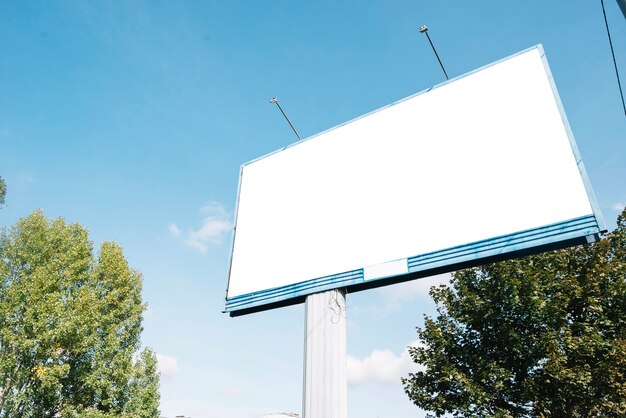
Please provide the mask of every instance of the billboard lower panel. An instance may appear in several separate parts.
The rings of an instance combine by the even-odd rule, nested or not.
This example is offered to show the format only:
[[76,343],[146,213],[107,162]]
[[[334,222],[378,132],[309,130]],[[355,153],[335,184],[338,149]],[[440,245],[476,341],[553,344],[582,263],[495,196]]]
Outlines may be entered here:
[[394,261],[394,264],[406,263],[406,274],[393,274],[387,281],[384,276],[368,277],[365,273],[366,267],[338,274],[331,275],[289,285],[233,297],[227,299],[225,312],[233,316],[238,316],[302,302],[307,295],[333,289],[344,288],[353,292],[447,272],[491,262],[537,253],[544,251],[569,246],[575,243],[594,242],[598,240],[601,229],[594,215],[588,215],[537,228],[428,253]]

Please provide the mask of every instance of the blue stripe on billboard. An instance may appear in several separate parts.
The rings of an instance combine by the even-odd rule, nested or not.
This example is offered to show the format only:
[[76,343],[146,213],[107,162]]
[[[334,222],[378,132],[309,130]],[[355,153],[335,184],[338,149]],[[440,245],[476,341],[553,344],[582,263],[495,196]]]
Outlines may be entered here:
[[244,309],[248,309],[262,305],[270,304],[315,293],[347,286],[364,282],[363,268],[338,274],[323,277],[286,286],[279,287],[234,297],[227,299],[226,306],[226,312],[230,312]]
[[[521,253],[536,248],[587,237],[589,241],[596,241],[598,233],[602,232],[595,215],[588,215],[566,221],[524,231],[415,256],[407,259],[408,268],[407,281],[411,274],[450,267],[447,271],[455,270],[453,266],[480,260],[496,258],[501,255],[507,255],[507,259],[514,257],[516,253]],[[257,308],[262,311],[264,306],[301,298],[307,295],[337,288],[350,288],[356,285],[361,285],[365,283],[363,268],[342,273],[331,275],[294,284],[233,297],[227,298],[225,311],[235,315],[238,311],[253,310]],[[398,281],[402,281],[402,276],[398,276]]]

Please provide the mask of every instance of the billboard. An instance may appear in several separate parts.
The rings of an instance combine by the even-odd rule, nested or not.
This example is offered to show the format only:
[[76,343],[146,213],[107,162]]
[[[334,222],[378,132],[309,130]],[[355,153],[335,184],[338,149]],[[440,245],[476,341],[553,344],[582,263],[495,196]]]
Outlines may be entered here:
[[560,101],[543,50],[539,45],[427,90],[243,165],[241,170],[225,310],[233,316],[304,301],[305,295],[336,288],[361,290],[489,262],[595,240],[605,228]]

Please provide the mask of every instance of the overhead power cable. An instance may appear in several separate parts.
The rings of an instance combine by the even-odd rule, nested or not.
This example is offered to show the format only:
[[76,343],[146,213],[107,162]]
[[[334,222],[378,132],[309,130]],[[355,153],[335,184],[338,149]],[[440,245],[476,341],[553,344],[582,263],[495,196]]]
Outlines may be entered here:
[[609,41],[611,52],[615,70],[621,99],[625,117],[626,115],[626,104],[624,100],[624,97],[620,79],[619,72],[615,56],[612,40],[610,32],[607,18],[604,4],[604,0],[600,0],[602,8],[605,24],[606,29]]

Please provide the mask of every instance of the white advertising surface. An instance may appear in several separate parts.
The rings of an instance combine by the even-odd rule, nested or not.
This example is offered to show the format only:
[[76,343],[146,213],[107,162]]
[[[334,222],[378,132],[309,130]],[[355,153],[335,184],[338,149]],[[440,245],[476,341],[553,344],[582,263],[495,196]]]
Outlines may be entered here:
[[[408,273],[406,259],[513,234],[592,216],[598,233],[602,226],[594,211],[595,203],[541,48],[537,46],[474,72],[398,102],[242,166],[227,298],[227,311],[229,299],[275,289],[284,289],[283,299],[303,294],[297,288],[308,281],[356,270],[363,271],[362,281]],[[542,238],[533,245],[544,245],[553,238]],[[249,301],[262,305],[262,299],[251,297]],[[517,247],[502,250],[515,252]]]

